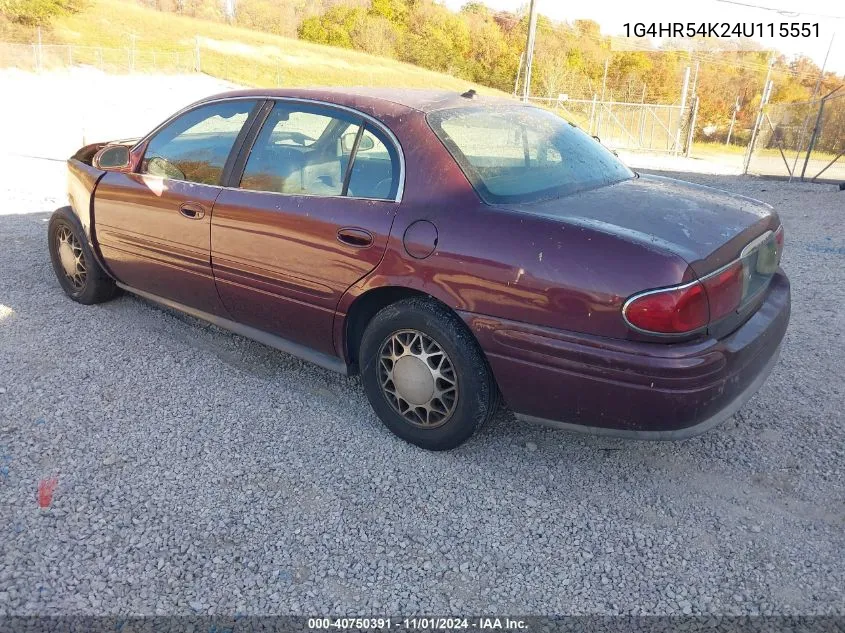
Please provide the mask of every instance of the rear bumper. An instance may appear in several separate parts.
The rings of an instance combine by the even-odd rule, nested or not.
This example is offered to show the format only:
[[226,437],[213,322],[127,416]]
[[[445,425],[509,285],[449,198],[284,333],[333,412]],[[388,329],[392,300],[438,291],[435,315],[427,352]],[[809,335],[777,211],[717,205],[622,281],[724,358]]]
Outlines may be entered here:
[[662,344],[623,341],[557,330],[467,313],[462,314],[484,349],[503,396],[519,418],[563,428],[637,439],[676,440],[698,435],[732,416],[761,386],[775,366],[790,316],[790,284],[780,270],[772,280],[765,299],[755,314],[734,332],[721,340],[709,339],[692,343]]

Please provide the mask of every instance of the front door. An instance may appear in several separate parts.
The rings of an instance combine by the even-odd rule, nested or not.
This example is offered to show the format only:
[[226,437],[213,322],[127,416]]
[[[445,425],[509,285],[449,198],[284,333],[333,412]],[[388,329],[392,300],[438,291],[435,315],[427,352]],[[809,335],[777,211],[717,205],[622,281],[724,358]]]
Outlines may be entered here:
[[106,263],[121,282],[136,289],[175,301],[208,313],[220,315],[225,313],[217,295],[210,263],[210,228],[213,205],[222,190],[220,183],[234,146],[256,104],[256,100],[230,100],[203,105],[178,116],[157,131],[148,142],[137,173],[108,172],[97,186],[94,206],[96,237]]
[[401,173],[398,150],[388,135],[373,122],[347,111],[305,102],[280,100],[274,105],[253,144],[236,187],[224,189],[216,201],[211,225],[212,263],[219,294],[228,312],[237,320],[324,353],[335,354],[332,338],[332,323],[336,307],[343,292],[378,265],[384,253],[397,204]]

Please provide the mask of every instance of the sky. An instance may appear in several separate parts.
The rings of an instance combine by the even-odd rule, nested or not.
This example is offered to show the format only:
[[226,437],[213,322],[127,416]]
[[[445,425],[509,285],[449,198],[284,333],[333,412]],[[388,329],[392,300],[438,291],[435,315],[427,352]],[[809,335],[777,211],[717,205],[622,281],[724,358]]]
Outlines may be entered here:
[[[776,23],[808,22],[819,24],[819,36],[807,38],[753,38],[767,49],[776,49],[790,57],[799,54],[807,55],[821,67],[833,35],[833,42],[826,68],[845,75],[845,2],[838,0],[734,0],[754,7],[740,5],[717,0],[590,0],[586,2],[572,2],[568,0],[536,0],[538,12],[558,21],[572,21],[578,19],[589,19],[598,22],[604,35],[624,35],[624,23],[660,23],[683,22],[710,23],[715,22]],[[528,0],[481,0],[493,9],[516,11],[528,5]],[[442,0],[447,7],[457,10],[469,0]]]

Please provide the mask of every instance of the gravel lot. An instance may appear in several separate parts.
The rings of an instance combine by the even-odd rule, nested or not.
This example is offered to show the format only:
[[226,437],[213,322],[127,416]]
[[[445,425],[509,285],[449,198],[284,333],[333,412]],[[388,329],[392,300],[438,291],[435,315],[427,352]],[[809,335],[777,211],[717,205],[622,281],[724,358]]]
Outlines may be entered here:
[[[830,186],[791,184],[725,176],[685,176],[769,201],[780,210],[788,233],[784,265],[793,280],[793,317],[779,365],[764,387],[738,415],[716,431],[683,443],[625,442],[572,434],[519,423],[503,409],[488,428],[460,449],[443,455],[424,452],[393,438],[373,415],[356,378],[345,378],[129,296],[93,308],[65,299],[50,269],[44,234],[50,209],[61,204],[62,170],[60,163],[4,157],[0,168],[0,353],[0,613],[32,614],[277,613],[437,614],[479,612],[554,614],[594,613],[845,614],[845,486],[843,482],[845,357],[845,194]],[[49,509],[39,509],[39,482],[56,483]]]

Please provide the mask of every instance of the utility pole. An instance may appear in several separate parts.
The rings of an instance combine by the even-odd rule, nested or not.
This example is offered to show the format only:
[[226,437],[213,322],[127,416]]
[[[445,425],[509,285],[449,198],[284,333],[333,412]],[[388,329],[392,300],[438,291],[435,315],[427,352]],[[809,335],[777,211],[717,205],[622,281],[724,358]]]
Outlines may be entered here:
[[224,0],[223,5],[224,13],[228,23],[234,23],[235,19],[236,11],[236,4],[235,0]]
[[537,14],[536,0],[531,0],[529,11],[529,22],[527,40],[525,55],[525,71],[524,80],[523,101],[527,102],[530,95],[532,67],[536,32]]
[[524,62],[525,52],[523,51],[520,56],[515,83],[514,85],[513,96],[516,97],[519,88],[519,84],[521,76],[522,67]]

